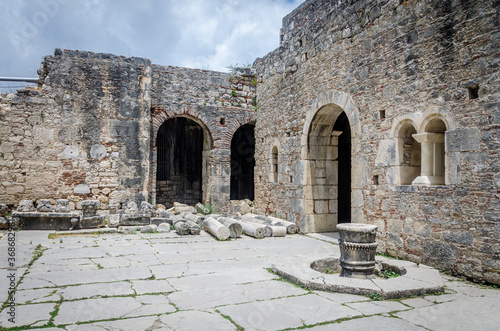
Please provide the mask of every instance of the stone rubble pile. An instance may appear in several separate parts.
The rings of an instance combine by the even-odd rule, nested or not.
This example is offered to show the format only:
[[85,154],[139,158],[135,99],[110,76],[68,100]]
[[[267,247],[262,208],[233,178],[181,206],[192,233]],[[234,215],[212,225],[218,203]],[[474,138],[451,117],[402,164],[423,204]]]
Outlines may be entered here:
[[[139,231],[143,233],[166,232],[173,230],[180,235],[199,235],[202,230],[209,233],[219,240],[223,241],[229,238],[240,238],[244,234],[258,239],[266,237],[283,237],[297,232],[296,224],[273,217],[255,214],[244,208],[240,210],[248,212],[242,215],[239,210],[235,215],[226,215],[211,213],[210,209],[200,203],[193,206],[175,202],[173,208],[167,209],[162,205],[154,206],[145,201],[141,202],[138,207],[136,202],[129,201],[115,214],[97,213],[101,205],[99,200],[86,200],[81,202],[81,211],[71,211],[69,202],[65,199],[58,199],[54,205],[50,199],[39,199],[36,209],[33,200],[22,200],[12,215],[12,219],[18,228],[25,229],[67,230],[108,227],[117,227],[119,232],[128,233]],[[3,223],[7,224],[8,219],[6,215],[8,210],[7,206],[1,205]],[[246,202],[240,205],[248,205]]]

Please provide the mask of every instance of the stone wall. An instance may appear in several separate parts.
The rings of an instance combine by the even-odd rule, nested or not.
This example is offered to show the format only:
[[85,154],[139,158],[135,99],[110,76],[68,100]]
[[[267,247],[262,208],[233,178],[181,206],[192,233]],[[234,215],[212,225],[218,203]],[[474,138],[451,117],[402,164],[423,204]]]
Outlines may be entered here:
[[0,200],[10,204],[17,204],[21,199],[66,198],[70,200],[73,208],[79,208],[79,202],[88,198],[98,199],[103,209],[117,210],[127,199],[139,201],[147,199],[147,180],[149,176],[150,93],[151,77],[150,61],[146,59],[121,57],[109,54],[96,54],[88,52],[55,50],[55,55],[44,57],[40,70],[40,89],[32,91],[23,90],[15,94],[2,95],[0,120],[2,142],[0,149],[2,166],[0,185]]
[[257,105],[255,72],[249,68],[236,68],[230,73],[225,73],[203,70],[153,65],[152,104],[152,123],[151,144],[153,152],[151,162],[151,180],[152,196],[156,197],[156,165],[157,155],[156,140],[159,127],[167,120],[174,117],[186,117],[193,120],[203,128],[204,134],[203,160],[201,165],[203,172],[202,179],[203,202],[213,204],[218,212],[229,212],[230,205],[231,141],[236,130],[246,123],[255,123]]
[[[338,113],[345,111],[351,127],[352,157],[352,221],[376,224],[379,228],[380,251],[455,272],[473,278],[500,284],[499,164],[499,127],[498,41],[499,31],[498,4],[490,1],[387,1],[325,1],[305,1],[283,20],[281,47],[254,63],[258,73],[259,107],[256,128],[256,208],[261,212],[278,215],[297,222],[302,231],[314,231],[319,221],[314,204],[315,179],[311,167],[311,132],[320,124],[332,126]],[[404,169],[408,164],[408,144],[399,136],[404,125],[410,125],[416,133],[432,132],[436,122],[445,128],[445,156],[445,184],[428,186],[400,185],[402,176],[414,176],[413,172],[420,171],[420,160],[416,159],[410,162],[416,169]],[[272,147],[278,148],[278,181],[272,180]],[[415,144],[415,151],[420,154],[420,145]]]

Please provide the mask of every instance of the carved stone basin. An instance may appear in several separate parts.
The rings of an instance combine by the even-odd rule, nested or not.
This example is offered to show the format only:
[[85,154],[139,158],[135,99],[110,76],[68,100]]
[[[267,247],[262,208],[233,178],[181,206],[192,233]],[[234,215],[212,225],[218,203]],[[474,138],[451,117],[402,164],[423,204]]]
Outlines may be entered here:
[[376,237],[377,226],[368,224],[350,223],[336,225],[340,235],[340,241],[339,239],[341,257],[340,258],[340,264],[342,268],[340,277],[361,278],[368,278],[373,277],[373,271],[375,267],[375,256],[377,245],[375,241]]

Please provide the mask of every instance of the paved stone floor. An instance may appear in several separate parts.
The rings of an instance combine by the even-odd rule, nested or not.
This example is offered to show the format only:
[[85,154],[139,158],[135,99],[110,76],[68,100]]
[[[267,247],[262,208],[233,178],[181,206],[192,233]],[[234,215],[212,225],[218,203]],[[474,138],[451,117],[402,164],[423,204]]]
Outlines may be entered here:
[[[338,250],[338,246],[315,238],[299,235],[258,240],[249,237],[221,242],[206,234],[180,237],[173,233],[131,234],[84,234],[49,238],[49,231],[17,231],[16,253],[17,265],[16,280],[18,284],[15,299],[15,324],[9,321],[10,306],[1,311],[0,329],[15,327],[19,329],[72,330],[277,330],[309,327],[313,330],[374,330],[379,328],[389,330],[498,330],[500,323],[500,290],[473,284],[443,274],[446,290],[444,294],[389,301],[375,301],[363,296],[306,290],[281,280],[267,270],[272,264],[299,258],[306,255],[324,258]],[[0,232],[0,278],[0,300],[6,303],[9,283],[7,265],[7,235]]]

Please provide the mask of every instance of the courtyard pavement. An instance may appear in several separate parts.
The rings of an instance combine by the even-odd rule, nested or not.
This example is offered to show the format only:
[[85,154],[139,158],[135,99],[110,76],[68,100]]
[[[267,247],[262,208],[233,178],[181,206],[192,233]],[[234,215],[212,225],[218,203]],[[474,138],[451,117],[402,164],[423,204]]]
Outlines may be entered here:
[[363,296],[307,290],[284,281],[269,271],[270,265],[305,257],[325,258],[338,251],[338,246],[330,242],[298,234],[280,238],[255,239],[245,236],[238,240],[218,241],[206,233],[196,236],[179,236],[175,233],[89,234],[50,236],[51,231],[21,231],[17,233],[15,252],[17,271],[7,270],[7,232],[0,233],[0,301],[7,302],[10,280],[14,278],[17,285],[13,308],[6,305],[0,314],[0,330],[11,328],[41,330],[290,330],[306,327],[313,331],[325,330],[498,330],[500,325],[500,290],[470,283],[443,274],[445,293],[407,299],[378,301]]

